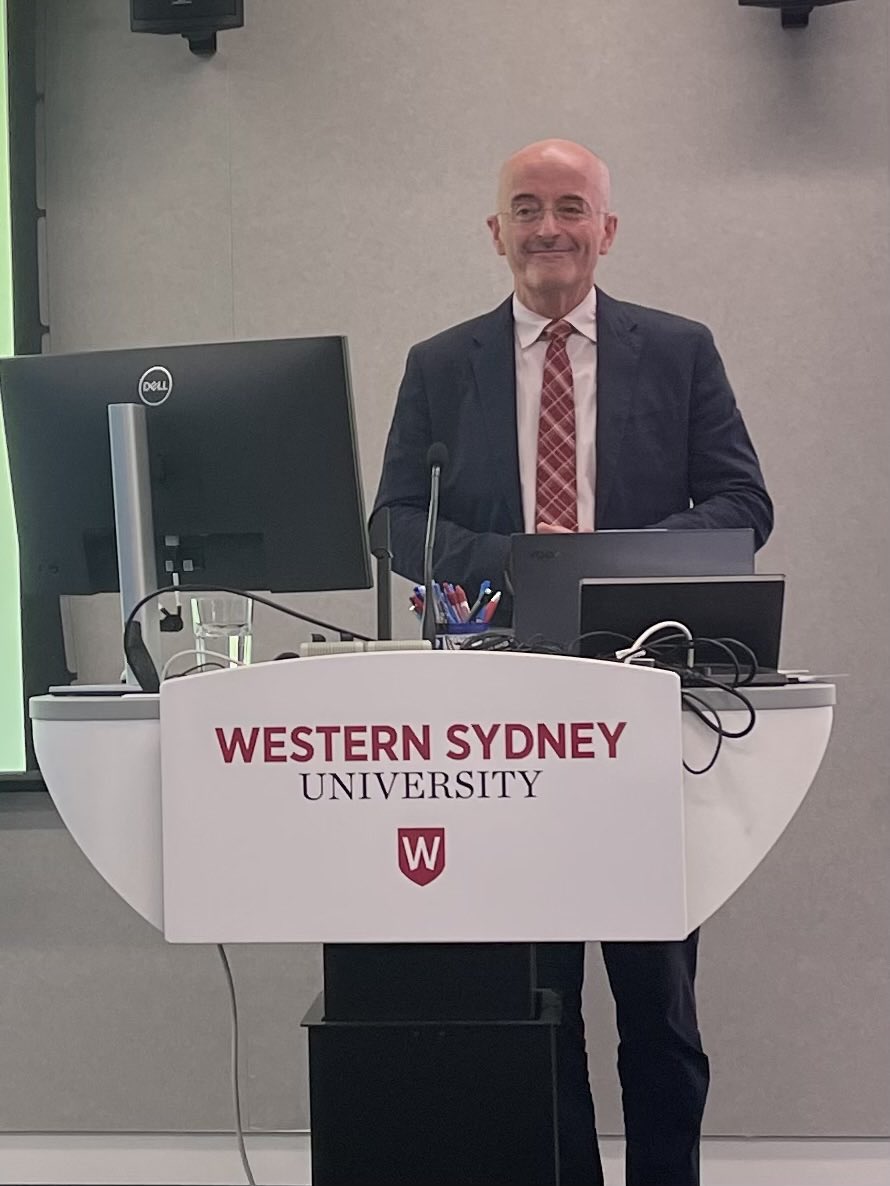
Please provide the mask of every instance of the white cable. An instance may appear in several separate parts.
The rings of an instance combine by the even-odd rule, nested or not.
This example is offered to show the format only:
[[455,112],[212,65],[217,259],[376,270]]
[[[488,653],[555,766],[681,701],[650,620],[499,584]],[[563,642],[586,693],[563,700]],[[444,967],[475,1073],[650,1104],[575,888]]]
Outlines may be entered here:
[[231,1049],[231,1064],[233,1097],[237,1144],[242,1164],[249,1186],[256,1186],[246,1152],[241,1115],[238,1061],[239,1033],[237,1006],[234,984],[226,953],[222,944],[216,944],[228,985],[232,1026]]
[[691,667],[694,662],[694,657],[692,645],[692,635],[688,627],[678,621],[669,620],[658,623],[648,628],[636,639],[630,647],[616,650],[615,657],[627,664],[639,655],[645,653],[645,643],[655,634],[663,630],[670,628],[682,634],[690,644],[687,649],[687,665]]
[[162,682],[166,679],[170,668],[176,660],[187,655],[191,656],[202,657],[211,662],[226,662],[233,666],[246,666],[243,662],[221,653],[203,650],[194,647],[181,650],[170,657],[163,665],[160,678]]

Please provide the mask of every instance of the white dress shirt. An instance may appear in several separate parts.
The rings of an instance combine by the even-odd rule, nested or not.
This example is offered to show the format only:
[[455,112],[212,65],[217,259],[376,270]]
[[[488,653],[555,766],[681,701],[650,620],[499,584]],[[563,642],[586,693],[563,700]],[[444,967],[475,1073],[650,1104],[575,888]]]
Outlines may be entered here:
[[[569,322],[576,331],[567,339],[567,352],[572,369],[575,404],[576,461],[578,531],[583,532],[593,531],[594,523],[597,346],[596,341],[596,290],[593,286],[586,298],[561,320]],[[513,302],[518,456],[525,532],[535,533],[537,453],[542,384],[547,341],[540,338],[541,332],[553,321],[526,308],[514,293]]]

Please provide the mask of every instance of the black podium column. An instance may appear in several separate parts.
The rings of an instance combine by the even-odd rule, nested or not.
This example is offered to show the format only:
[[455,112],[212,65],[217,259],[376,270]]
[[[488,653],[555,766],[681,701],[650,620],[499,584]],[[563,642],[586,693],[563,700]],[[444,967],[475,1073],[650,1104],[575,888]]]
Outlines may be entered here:
[[325,989],[302,1024],[308,1026],[313,1186],[531,1186],[559,1185],[556,1129],[556,1032],[560,1010],[556,995],[535,989],[534,944],[383,945],[327,945],[324,950]]

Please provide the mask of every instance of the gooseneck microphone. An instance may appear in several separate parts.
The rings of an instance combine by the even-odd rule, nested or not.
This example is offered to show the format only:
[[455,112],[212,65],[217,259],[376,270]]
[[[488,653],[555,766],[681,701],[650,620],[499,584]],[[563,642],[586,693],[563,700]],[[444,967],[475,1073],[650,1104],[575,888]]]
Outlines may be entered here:
[[433,556],[438,514],[439,497],[441,473],[448,463],[448,449],[442,442],[435,442],[429,448],[427,454],[427,464],[430,474],[430,493],[423,559],[424,593],[424,605],[422,623],[422,637],[435,647],[436,633],[436,614],[433,587]]

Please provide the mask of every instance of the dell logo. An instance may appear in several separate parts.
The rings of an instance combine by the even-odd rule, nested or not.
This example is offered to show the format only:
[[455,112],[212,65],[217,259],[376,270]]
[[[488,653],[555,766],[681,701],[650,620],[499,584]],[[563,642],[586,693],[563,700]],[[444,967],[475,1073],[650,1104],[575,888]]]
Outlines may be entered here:
[[143,373],[138,384],[138,394],[143,403],[149,406],[157,406],[165,402],[173,390],[173,379],[171,373],[164,366],[153,366]]

